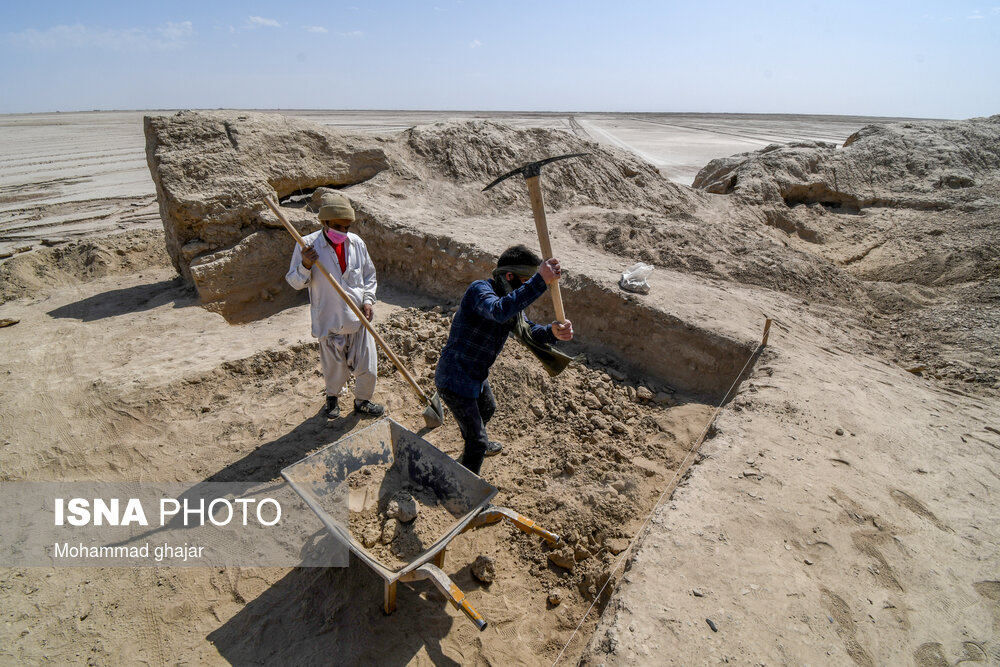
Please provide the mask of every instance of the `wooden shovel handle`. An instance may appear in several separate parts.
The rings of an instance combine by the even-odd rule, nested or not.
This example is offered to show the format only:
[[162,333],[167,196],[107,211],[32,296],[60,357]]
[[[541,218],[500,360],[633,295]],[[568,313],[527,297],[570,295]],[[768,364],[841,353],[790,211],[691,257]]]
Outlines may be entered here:
[[[392,362],[423,401],[428,402],[428,398],[420,388],[410,373],[370,323],[362,311],[318,259],[315,264],[330,283],[335,290],[351,309]],[[275,214],[289,233],[293,236],[303,250],[308,247],[301,235],[288,221],[275,203],[268,197],[263,200]]]
[[[538,176],[525,178],[527,184],[536,228],[544,261],[553,257],[544,209],[543,199]],[[556,318],[561,324],[566,321],[558,279],[548,286],[551,291]]]

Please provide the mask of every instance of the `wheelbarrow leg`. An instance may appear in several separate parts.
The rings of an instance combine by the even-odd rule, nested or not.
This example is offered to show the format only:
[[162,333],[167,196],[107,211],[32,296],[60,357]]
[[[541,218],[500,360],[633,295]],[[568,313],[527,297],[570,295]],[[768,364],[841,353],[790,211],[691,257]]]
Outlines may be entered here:
[[435,556],[433,561],[435,566],[439,568],[444,568],[445,560],[446,549],[442,548]]
[[393,613],[396,608],[397,582],[393,581],[394,582],[385,582],[384,593],[384,611],[386,615]]

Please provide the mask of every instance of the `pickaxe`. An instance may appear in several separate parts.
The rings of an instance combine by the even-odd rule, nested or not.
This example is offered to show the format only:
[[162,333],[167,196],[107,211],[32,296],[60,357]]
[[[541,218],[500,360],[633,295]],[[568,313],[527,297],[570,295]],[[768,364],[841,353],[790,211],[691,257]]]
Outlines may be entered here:
[[[523,175],[528,188],[535,224],[543,257],[543,260],[552,259],[553,255],[550,242],[539,179],[542,166],[554,161],[586,155],[586,153],[576,153],[553,157],[529,163],[502,175],[484,188],[483,193],[509,177],[519,174]],[[561,297],[558,280],[551,285],[553,302],[556,318],[560,323],[564,323],[566,319]]]

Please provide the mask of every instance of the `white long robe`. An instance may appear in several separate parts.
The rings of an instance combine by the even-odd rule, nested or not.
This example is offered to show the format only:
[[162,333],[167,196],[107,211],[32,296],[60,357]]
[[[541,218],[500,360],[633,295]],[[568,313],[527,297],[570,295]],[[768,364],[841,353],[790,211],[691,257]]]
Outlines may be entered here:
[[[355,399],[359,401],[372,399],[377,377],[377,353],[374,340],[351,309],[323,275],[316,262],[308,271],[301,263],[301,247],[296,244],[286,281],[295,289],[309,288],[312,335],[319,339],[321,363],[328,396],[339,396],[351,374],[355,376]],[[304,241],[316,249],[319,261],[358,306],[375,303],[377,286],[376,272],[363,240],[351,232],[345,242],[346,268],[342,273],[335,250],[322,235],[321,230],[304,237]]]
[[[296,243],[286,280],[296,291],[308,286],[313,337],[319,338],[331,334],[349,334],[357,332],[361,327],[361,323],[348,306],[329,283],[315,264],[308,270],[302,266],[301,247]],[[360,308],[365,303],[374,304],[376,300],[377,281],[375,268],[363,240],[355,234],[348,233],[348,239],[345,243],[346,271],[341,272],[339,261],[333,248],[322,235],[322,229],[304,237],[304,241],[316,249],[321,263]]]

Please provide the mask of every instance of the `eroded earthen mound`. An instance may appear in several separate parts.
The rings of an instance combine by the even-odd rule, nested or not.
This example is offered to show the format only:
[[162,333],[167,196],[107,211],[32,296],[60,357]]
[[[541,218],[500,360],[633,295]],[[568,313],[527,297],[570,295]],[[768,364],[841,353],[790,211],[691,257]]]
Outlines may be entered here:
[[290,298],[291,293],[281,283],[294,242],[264,205],[264,197],[285,196],[304,189],[312,190],[321,186],[344,187],[369,179],[389,166],[379,137],[344,134],[328,127],[278,115],[226,112],[181,112],[173,116],[152,116],[144,118],[147,160],[155,184],[170,257],[179,273],[196,286],[204,304],[234,319],[249,319],[260,312],[259,303]]
[[965,205],[976,205],[980,188],[995,187],[1000,160],[1000,115],[961,121],[919,121],[867,126],[849,137],[840,149],[831,144],[810,142],[794,143],[785,146],[771,145],[759,151],[713,160],[695,178],[694,187],[716,194],[734,194],[746,202],[756,204],[820,204],[831,207],[856,209],[878,206],[924,209],[942,209]]
[[696,176],[695,187],[722,195],[762,223],[786,234],[788,244],[820,260],[806,263],[819,268],[823,259],[835,267],[833,274],[862,286],[865,294],[857,303],[868,306],[874,329],[890,332],[889,354],[914,371],[992,386],[1000,373],[998,344],[968,346],[960,341],[989,339],[998,317],[993,283],[1000,272],[1000,228],[995,224],[1000,207],[1000,119],[999,115],[962,121],[914,121],[867,126],[848,138],[841,149],[829,144],[807,143],[769,146],[761,150],[712,161]]

